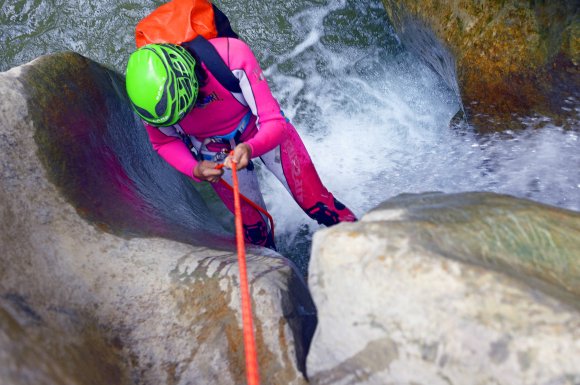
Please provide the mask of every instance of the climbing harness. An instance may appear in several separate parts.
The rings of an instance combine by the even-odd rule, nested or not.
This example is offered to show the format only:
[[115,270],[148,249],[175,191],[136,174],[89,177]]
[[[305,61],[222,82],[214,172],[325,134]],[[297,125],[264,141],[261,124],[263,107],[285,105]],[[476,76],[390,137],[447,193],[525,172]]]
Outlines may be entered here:
[[[207,161],[220,162],[224,160],[240,141],[241,136],[249,125],[253,113],[249,110],[242,118],[235,129],[228,134],[221,136],[215,136],[199,140],[194,136],[186,134],[179,123],[169,127],[158,127],[165,135],[177,136],[183,141],[198,161],[207,160]],[[218,151],[213,151],[208,149],[208,145],[224,146]],[[248,168],[252,171],[253,165]]]
[[[216,162],[221,162],[230,154],[238,143],[240,143],[240,138],[250,123],[252,114],[250,110],[241,120],[237,127],[229,134],[222,136],[218,136],[207,138],[201,141],[193,136],[187,135],[178,123],[169,127],[157,127],[163,133],[170,136],[179,137],[186,145],[198,161],[206,160]],[[272,216],[263,208],[239,192],[241,199],[268,218],[272,236],[274,240],[274,222]],[[207,144],[213,144],[224,145],[220,151],[211,151],[207,149]],[[233,187],[221,178],[219,182],[233,192]],[[255,168],[251,160],[246,168],[251,171]],[[216,168],[221,169],[224,164],[219,164]]]

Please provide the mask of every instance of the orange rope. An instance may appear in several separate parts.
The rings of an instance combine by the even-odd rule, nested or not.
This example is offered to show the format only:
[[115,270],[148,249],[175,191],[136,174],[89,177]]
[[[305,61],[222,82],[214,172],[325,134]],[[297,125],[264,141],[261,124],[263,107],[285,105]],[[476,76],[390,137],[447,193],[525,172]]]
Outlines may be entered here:
[[[244,195],[242,194],[238,191],[239,197],[251,206],[263,214],[268,218],[270,224],[271,236],[273,240],[274,238],[274,223],[273,218],[268,211],[252,201]],[[224,180],[220,178],[220,183],[221,183],[235,194],[234,188]]]
[[[240,197],[243,200],[251,206],[263,214],[268,218],[270,225],[271,236],[273,240],[275,235],[274,232],[274,223],[273,218],[268,211],[263,208],[239,192],[239,187],[237,193]],[[236,194],[234,188],[224,180],[220,178],[220,182],[231,191]],[[214,169],[222,169],[224,166],[224,164],[218,164]]]
[[245,247],[242,220],[239,186],[236,167],[237,163],[232,160],[232,168],[235,218],[236,238],[240,276],[241,303],[242,311],[243,329],[246,364],[247,385],[259,385],[259,374],[252,316],[251,303],[248,284],[247,273]]

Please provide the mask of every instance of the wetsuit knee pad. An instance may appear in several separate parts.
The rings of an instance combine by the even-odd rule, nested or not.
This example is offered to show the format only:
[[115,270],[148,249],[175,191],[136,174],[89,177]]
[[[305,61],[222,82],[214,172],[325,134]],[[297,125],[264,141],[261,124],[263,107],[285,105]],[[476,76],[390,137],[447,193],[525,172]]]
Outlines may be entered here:
[[271,249],[276,250],[275,244],[272,235],[267,226],[264,222],[259,222],[251,225],[243,224],[244,232],[244,239],[252,244],[266,247]]

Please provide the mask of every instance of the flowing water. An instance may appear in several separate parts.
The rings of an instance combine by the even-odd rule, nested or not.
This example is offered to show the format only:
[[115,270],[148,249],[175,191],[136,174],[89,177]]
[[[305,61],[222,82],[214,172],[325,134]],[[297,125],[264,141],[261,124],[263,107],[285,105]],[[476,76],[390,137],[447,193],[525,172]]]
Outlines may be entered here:
[[[281,2],[259,0],[215,1],[230,18],[234,28],[253,48],[285,113],[299,130],[327,187],[359,216],[386,199],[402,193],[480,191],[489,191],[508,194],[574,210],[580,210],[580,152],[579,129],[565,130],[546,121],[537,129],[539,117],[529,117],[529,129],[481,135],[468,128],[452,129],[448,123],[460,107],[455,95],[433,71],[404,49],[391,28],[380,0],[293,0]],[[135,23],[161,2],[140,0],[105,0],[97,2],[78,0],[3,0],[0,7],[0,39],[4,51],[0,59],[0,71],[29,61],[40,55],[65,50],[73,50],[122,73],[129,53],[134,49],[133,32]],[[305,272],[312,233],[319,227],[300,211],[283,188],[266,172],[261,175],[268,208],[276,220],[277,240],[281,252],[292,259]],[[570,107],[580,113],[577,100],[568,100]]]

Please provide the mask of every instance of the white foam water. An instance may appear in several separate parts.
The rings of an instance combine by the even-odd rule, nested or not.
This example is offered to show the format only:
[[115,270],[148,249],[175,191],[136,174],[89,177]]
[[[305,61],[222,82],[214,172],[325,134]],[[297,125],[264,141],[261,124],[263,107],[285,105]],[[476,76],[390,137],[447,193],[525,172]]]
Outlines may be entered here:
[[[397,37],[383,30],[375,33],[386,40],[384,45],[351,45],[331,42],[326,36],[336,34],[355,35],[357,25],[334,25],[326,20],[355,7],[344,1],[335,1],[329,5],[301,12],[290,19],[294,30],[304,38],[266,69],[266,73],[285,112],[298,129],[326,186],[359,216],[385,200],[402,193],[481,191],[489,191],[508,194],[574,210],[580,210],[580,155],[577,131],[564,130],[548,123],[538,130],[532,120],[528,130],[480,135],[468,127],[463,129],[451,128],[449,122],[460,107],[454,93],[446,87],[438,76],[415,57],[401,49],[392,49]],[[282,249],[289,248],[301,237],[317,229],[318,225],[293,204],[287,192],[267,173],[262,174],[268,208],[275,218]],[[355,12],[365,12],[359,6]]]

